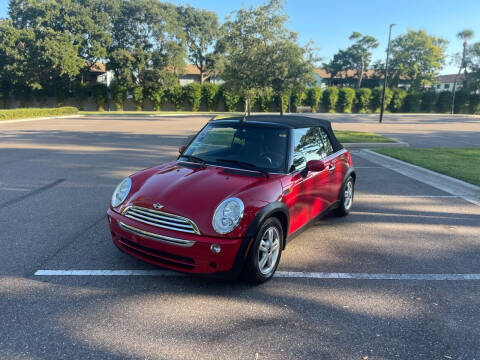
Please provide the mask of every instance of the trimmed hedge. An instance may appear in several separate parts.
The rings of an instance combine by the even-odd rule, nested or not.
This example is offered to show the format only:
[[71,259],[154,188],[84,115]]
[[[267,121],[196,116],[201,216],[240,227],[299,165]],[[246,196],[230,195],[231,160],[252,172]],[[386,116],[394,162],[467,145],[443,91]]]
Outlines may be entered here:
[[411,91],[409,92],[408,92],[404,100],[403,109],[404,112],[415,113],[419,112],[420,108],[421,100],[421,93],[415,91]]
[[395,88],[391,91],[393,91],[392,97],[389,108],[391,112],[399,112],[402,110],[405,98],[407,94],[407,92],[403,89],[399,88]]
[[336,104],[338,100],[339,89],[338,88],[334,86],[330,86],[323,92],[322,101],[323,104],[327,112],[334,112],[336,107]]
[[437,101],[437,93],[434,91],[426,91],[422,93],[421,102],[421,110],[424,112],[430,112],[434,111],[435,105]]
[[318,106],[320,102],[322,95],[322,89],[319,87],[317,87],[316,86],[311,88],[307,89],[307,93],[306,104],[311,107],[311,111],[314,112],[312,113],[317,112]]
[[[372,94],[370,104],[372,111],[377,112],[380,110],[382,98],[383,90],[383,86],[379,86],[372,89]],[[392,90],[390,88],[386,88],[385,90],[384,109],[387,109],[391,101],[393,94]]]
[[0,110],[0,120],[8,120],[29,118],[44,117],[53,116],[72,115],[78,113],[78,109],[74,107],[61,107],[59,108],[22,108],[16,109]]
[[340,88],[338,100],[338,105],[340,112],[345,113],[351,113],[353,102],[355,98],[355,90],[352,88],[346,87]]
[[452,96],[452,92],[448,91],[443,91],[441,92],[440,92],[438,97],[437,104],[436,109],[437,107],[437,112],[442,113],[447,113],[451,111]]
[[370,88],[361,88],[356,91],[356,95],[355,104],[357,112],[362,113],[367,113],[369,110],[369,106],[372,92]]

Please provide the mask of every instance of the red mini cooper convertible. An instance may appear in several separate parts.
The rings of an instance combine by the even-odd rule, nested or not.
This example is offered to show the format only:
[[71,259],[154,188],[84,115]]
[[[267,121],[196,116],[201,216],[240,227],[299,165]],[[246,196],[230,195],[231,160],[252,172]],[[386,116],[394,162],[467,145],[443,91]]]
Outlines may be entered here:
[[252,282],[263,282],[272,277],[288,240],[312,220],[332,210],[339,216],[347,215],[352,206],[356,176],[350,155],[337,140],[328,121],[302,116],[261,115],[257,116],[224,118],[220,120],[212,119],[187,145],[180,148],[180,155],[176,160],[141,171],[123,180],[115,189],[108,215],[113,241],[121,250],[142,260],[167,268],[188,273],[241,275]]

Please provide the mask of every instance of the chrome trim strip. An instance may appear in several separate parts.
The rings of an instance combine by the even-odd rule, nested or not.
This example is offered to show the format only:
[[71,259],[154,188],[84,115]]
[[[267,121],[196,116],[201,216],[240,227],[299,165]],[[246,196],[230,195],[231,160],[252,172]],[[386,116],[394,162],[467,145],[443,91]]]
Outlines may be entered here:
[[[137,206],[128,206],[122,211],[122,215],[134,220],[145,223],[150,225],[168,229],[200,235],[200,231],[194,222],[187,218],[173,214]],[[166,219],[162,221],[160,218]],[[150,221],[147,220],[148,216]],[[166,222],[169,225],[165,225]]]
[[118,221],[119,226],[123,229],[131,233],[151,239],[157,241],[172,245],[184,247],[190,247],[194,245],[196,241],[174,238],[170,237],[152,233],[131,226]]

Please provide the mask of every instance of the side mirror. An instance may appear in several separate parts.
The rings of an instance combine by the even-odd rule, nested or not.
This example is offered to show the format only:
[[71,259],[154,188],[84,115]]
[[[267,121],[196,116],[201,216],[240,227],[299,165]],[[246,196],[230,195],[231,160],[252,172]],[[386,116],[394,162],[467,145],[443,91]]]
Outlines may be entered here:
[[326,167],[324,162],[320,160],[311,160],[307,162],[306,167],[308,171],[315,172],[319,172],[325,169]]
[[183,145],[179,147],[178,151],[181,155],[183,153],[187,146],[185,145]]

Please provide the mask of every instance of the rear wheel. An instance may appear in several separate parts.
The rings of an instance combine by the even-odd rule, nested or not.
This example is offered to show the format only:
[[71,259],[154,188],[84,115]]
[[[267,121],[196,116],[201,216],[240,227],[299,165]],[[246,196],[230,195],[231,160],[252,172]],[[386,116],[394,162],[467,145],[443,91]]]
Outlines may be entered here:
[[280,222],[277,218],[273,217],[266,220],[260,227],[258,231],[253,245],[248,255],[243,272],[244,279],[250,282],[257,283],[261,283],[270,279],[276,271],[281,255],[283,240],[283,235],[282,226]]
[[343,186],[341,191],[341,195],[339,199],[339,207],[335,210],[336,216],[347,216],[350,211],[353,204],[354,192],[354,179],[350,176],[345,182]]

